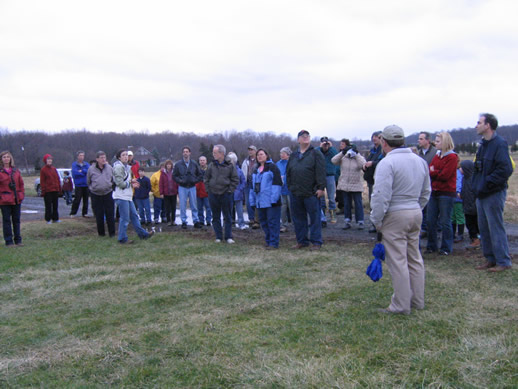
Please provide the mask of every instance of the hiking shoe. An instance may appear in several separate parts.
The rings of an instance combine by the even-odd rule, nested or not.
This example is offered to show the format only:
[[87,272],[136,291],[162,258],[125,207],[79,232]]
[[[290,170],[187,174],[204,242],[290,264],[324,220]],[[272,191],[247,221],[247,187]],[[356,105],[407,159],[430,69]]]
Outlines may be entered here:
[[480,248],[480,239],[476,238],[475,239],[474,238],[468,246],[466,246],[467,251],[468,250],[475,250]]
[[487,262],[483,264],[475,267],[476,270],[487,270],[491,268],[496,267],[496,264],[488,262]]
[[147,236],[146,236],[141,239],[146,240],[150,238],[154,235],[155,232],[154,231],[150,231]]
[[260,225],[258,222],[254,221],[252,225],[252,229],[259,229]]
[[500,272],[504,271],[509,270],[513,267],[511,266],[502,266],[498,265],[488,269],[487,271],[490,272]]
[[298,243],[290,248],[295,249],[303,249],[308,247],[308,245],[306,244]]

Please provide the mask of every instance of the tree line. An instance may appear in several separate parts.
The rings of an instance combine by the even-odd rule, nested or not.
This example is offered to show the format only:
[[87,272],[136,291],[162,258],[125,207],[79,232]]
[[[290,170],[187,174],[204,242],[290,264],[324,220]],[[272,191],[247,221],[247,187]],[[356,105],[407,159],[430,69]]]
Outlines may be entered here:
[[[204,155],[210,160],[212,156],[212,147],[216,144],[226,145],[227,151],[235,151],[241,161],[247,157],[247,149],[250,144],[265,148],[274,160],[279,159],[279,150],[286,146],[296,149],[296,141],[293,136],[283,133],[244,131],[231,131],[206,135],[183,132],[179,133],[167,132],[154,133],[144,132],[129,132],[125,133],[105,132],[93,132],[85,130],[67,130],[62,132],[49,134],[41,131],[10,131],[5,128],[0,128],[0,149],[11,151],[18,167],[33,170],[39,170],[43,163],[42,159],[45,154],[50,153],[54,158],[54,164],[58,167],[68,167],[75,158],[76,151],[81,150],[85,151],[87,159],[94,159],[96,151],[104,150],[110,158],[122,147],[131,147],[136,148],[142,146],[149,150],[158,161],[168,159],[177,160],[181,158],[181,151],[183,146],[190,146],[194,157]],[[476,145],[480,138],[474,128],[448,130],[452,136],[455,143],[457,152],[476,153]],[[518,124],[499,127],[498,132],[515,150],[518,137]],[[370,139],[362,140],[353,139],[353,142],[362,150],[368,150],[371,145]],[[418,132],[406,137],[406,145],[411,146],[417,145]],[[314,145],[318,145],[318,137],[314,137],[313,141]],[[341,139],[331,139],[336,146]]]

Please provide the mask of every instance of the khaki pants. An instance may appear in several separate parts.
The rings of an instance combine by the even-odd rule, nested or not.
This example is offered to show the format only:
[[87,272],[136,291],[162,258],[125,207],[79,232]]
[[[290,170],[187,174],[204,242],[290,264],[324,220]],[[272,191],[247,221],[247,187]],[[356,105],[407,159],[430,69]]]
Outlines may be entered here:
[[386,214],[383,220],[381,231],[383,235],[382,243],[384,244],[386,255],[386,263],[392,278],[394,292],[390,306],[387,308],[391,311],[403,313],[410,313],[411,308],[424,309],[424,294],[425,272],[423,260],[419,248],[419,237],[422,218],[422,213],[420,209],[414,210],[406,210],[391,212]]

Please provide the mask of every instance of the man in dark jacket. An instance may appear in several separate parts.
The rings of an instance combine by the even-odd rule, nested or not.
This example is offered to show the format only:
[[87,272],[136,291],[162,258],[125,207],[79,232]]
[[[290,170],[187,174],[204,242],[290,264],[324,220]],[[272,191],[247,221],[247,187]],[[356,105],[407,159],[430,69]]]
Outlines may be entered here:
[[198,217],[196,193],[196,189],[195,185],[203,179],[203,174],[198,164],[190,158],[191,154],[191,148],[185,145],[182,150],[182,154],[183,158],[175,163],[173,173],[174,180],[178,183],[178,192],[180,204],[180,215],[183,229],[187,229],[187,215],[186,211],[188,198],[189,200],[194,226],[196,228],[200,228],[203,226],[199,221]]
[[216,237],[216,243],[222,242],[223,234],[221,223],[221,216],[223,213],[224,225],[224,238],[227,243],[232,244],[236,242],[232,239],[232,227],[231,212],[234,193],[239,183],[237,171],[234,164],[225,159],[226,151],[224,145],[215,145],[213,151],[214,160],[208,167],[205,173],[204,178],[205,186],[209,196],[209,202],[212,212],[212,224]]
[[[367,183],[368,187],[369,199],[369,205],[370,203],[372,194],[372,190],[374,185],[374,175],[376,167],[383,157],[383,153],[380,139],[381,131],[377,131],[372,134],[371,139],[373,143],[373,147],[371,148],[368,156],[367,161],[363,168],[364,172],[364,178]],[[374,233],[377,231],[373,225],[369,232],[370,233]]]
[[[326,180],[325,159],[321,152],[312,147],[309,132],[305,130],[301,130],[298,135],[299,150],[291,154],[287,167],[287,182],[290,193],[290,197],[292,214],[296,234],[297,244],[293,247],[297,249],[307,247],[311,241],[313,250],[319,250],[322,244],[322,226],[320,220],[320,207],[319,200],[324,194],[324,190],[326,186]],[[308,214],[310,219],[309,229],[310,235],[308,240]]]
[[507,270],[511,268],[511,261],[509,253],[508,242],[503,220],[503,214],[506,197],[507,182],[513,170],[506,141],[496,133],[498,122],[494,115],[487,113],[480,115],[476,128],[478,134],[483,137],[476,155],[475,166],[475,171],[472,182],[472,186],[475,193],[480,233],[483,253],[487,262],[477,267],[476,270],[487,270],[491,272],[498,272]]
[[[419,134],[418,138],[418,142],[419,150],[418,155],[426,161],[429,166],[433,158],[436,154],[437,150],[434,146],[431,140],[431,133],[423,131]],[[421,228],[421,238],[425,238],[427,235],[427,205],[423,209],[423,218]]]

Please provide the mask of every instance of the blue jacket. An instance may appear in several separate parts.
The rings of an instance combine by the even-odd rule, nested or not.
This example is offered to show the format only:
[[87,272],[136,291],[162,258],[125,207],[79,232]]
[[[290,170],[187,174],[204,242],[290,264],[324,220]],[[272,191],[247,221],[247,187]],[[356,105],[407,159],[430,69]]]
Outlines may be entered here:
[[[456,176],[456,193],[459,194],[462,192],[463,180],[463,175],[460,170],[461,169],[457,169]],[[458,203],[462,203],[462,198],[460,198],[457,196],[454,201],[454,202]]]
[[[267,208],[281,205],[281,195],[282,181],[280,172],[277,166],[273,162],[272,160],[267,160],[264,166],[264,170],[260,173],[256,168],[252,176],[252,187],[249,196],[250,205],[259,208]],[[259,189],[257,193],[255,191]]]
[[136,199],[144,199],[149,198],[149,194],[151,190],[151,183],[149,178],[144,176],[137,179],[140,185],[140,187],[135,189],[134,194]]
[[85,160],[82,165],[79,165],[77,161],[74,161],[72,164],[71,172],[75,187],[88,187],[87,180],[87,173],[90,166]]
[[503,190],[507,188],[507,182],[513,171],[507,143],[503,138],[495,133],[493,137],[489,140],[483,139],[476,155],[474,174],[472,181],[472,187],[477,198],[485,198],[492,194]]
[[280,159],[276,164],[280,172],[282,181],[283,183],[281,193],[281,195],[289,195],[289,192],[287,184],[286,176],[286,172],[288,161],[289,160],[284,160]]
[[334,165],[331,161],[331,160],[338,152],[335,147],[330,146],[326,153],[321,147],[317,147],[316,150],[319,150],[324,156],[326,164],[325,163],[326,176],[335,176],[336,172],[336,165]]
[[246,179],[242,170],[236,165],[237,174],[239,179],[239,183],[234,193],[234,201],[243,201],[245,196],[244,192],[246,185]]

